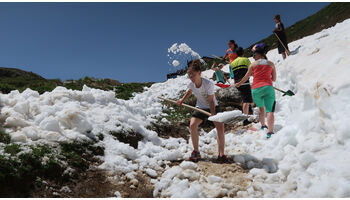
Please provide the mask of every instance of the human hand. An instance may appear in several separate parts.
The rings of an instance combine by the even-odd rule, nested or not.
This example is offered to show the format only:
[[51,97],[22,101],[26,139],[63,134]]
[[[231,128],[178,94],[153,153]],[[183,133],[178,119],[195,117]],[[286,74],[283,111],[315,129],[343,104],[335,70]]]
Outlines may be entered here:
[[182,99],[179,100],[175,103],[179,106],[182,106],[183,101],[182,100]]

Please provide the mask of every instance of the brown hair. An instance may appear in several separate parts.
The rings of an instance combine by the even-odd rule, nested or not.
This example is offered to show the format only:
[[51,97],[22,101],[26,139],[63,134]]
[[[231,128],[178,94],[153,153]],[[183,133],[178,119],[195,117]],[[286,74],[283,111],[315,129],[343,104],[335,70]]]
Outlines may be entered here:
[[274,19],[278,19],[276,20],[280,21],[280,15],[278,14],[277,13],[274,17]]
[[188,71],[200,72],[201,71],[200,64],[197,62],[200,60],[193,60],[188,69]]

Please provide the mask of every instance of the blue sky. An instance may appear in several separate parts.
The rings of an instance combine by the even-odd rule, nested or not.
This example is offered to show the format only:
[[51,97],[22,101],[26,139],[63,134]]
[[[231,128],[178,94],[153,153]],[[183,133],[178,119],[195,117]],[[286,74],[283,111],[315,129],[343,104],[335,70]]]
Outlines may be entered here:
[[116,79],[122,82],[128,82],[165,81],[167,72],[176,70],[168,64],[169,60],[167,49],[174,43],[185,43],[202,56],[207,56],[214,54],[220,56],[224,55],[228,40],[233,39],[241,46],[247,47],[253,43],[270,35],[274,27],[273,16],[277,13],[281,14],[282,20],[287,27],[325,7],[329,3],[0,3],[0,67],[13,67],[37,73],[46,78],[77,79],[87,76]]

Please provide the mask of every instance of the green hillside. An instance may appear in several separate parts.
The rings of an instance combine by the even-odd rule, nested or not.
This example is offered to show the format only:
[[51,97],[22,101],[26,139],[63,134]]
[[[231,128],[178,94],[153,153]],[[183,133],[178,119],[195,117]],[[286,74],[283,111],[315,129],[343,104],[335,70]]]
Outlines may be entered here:
[[47,91],[51,91],[58,86],[62,86],[68,89],[81,90],[85,84],[89,87],[98,89],[116,91],[116,97],[124,100],[130,99],[133,95],[133,93],[139,93],[144,91],[144,87],[149,87],[154,83],[121,83],[116,80],[105,78],[106,79],[101,79],[90,77],[85,77],[78,80],[72,80],[62,81],[59,79],[46,79],[35,73],[29,72],[14,68],[8,68],[0,67],[0,93],[8,93],[14,90],[18,90],[21,92],[28,88],[37,91],[41,94]]
[[[316,13],[302,20],[287,28],[286,29],[287,38],[289,43],[302,38],[313,34],[319,32],[324,29],[333,26],[337,23],[344,21],[346,19],[350,18],[350,3],[346,2],[339,3],[332,3],[327,6]],[[270,45],[270,49],[273,49],[277,47],[277,39],[272,33],[270,36],[253,44],[245,50],[246,57],[252,55],[251,49],[254,44],[261,43],[263,42]]]

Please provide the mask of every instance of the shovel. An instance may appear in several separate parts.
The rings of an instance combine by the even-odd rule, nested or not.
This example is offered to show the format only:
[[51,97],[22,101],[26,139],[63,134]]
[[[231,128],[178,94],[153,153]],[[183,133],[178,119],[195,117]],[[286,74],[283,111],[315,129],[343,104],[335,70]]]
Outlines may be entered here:
[[278,91],[283,93],[283,96],[288,95],[288,96],[292,96],[295,95],[291,90],[285,91],[282,90],[275,87],[273,88]]
[[290,56],[291,53],[290,52],[283,43],[276,33],[274,32],[275,35],[286,51],[288,56]]
[[[249,116],[241,113],[243,112],[236,110],[227,112],[217,113],[216,115],[212,116],[211,113],[210,113],[199,108],[188,105],[183,103],[182,106],[186,107],[193,110],[200,112],[208,116],[209,116],[208,120],[216,122],[227,123],[234,123],[240,121],[244,121],[242,120],[248,119]],[[160,99],[172,103],[176,104],[176,101],[174,100],[161,97],[157,97]]]

